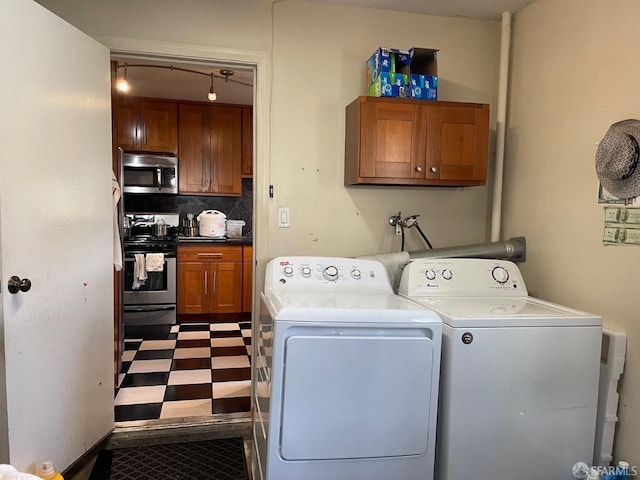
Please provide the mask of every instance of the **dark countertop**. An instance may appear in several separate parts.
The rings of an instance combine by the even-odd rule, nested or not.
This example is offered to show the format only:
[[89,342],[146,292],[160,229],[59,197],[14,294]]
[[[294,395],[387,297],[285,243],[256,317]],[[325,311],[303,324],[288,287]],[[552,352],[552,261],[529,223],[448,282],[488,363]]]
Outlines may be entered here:
[[253,245],[253,237],[225,238],[197,237],[190,237],[178,236],[178,244],[208,244],[231,245]]

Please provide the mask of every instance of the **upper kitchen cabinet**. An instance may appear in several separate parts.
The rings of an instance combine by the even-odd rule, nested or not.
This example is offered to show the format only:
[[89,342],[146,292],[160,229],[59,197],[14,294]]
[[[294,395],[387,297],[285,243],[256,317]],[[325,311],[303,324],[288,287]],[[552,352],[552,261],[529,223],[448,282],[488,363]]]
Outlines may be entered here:
[[242,107],[226,106],[212,106],[200,104],[179,104],[179,194],[202,194],[224,196],[241,196],[242,125]]
[[178,154],[178,123],[177,106],[176,102],[119,95],[117,102],[117,141],[119,146],[126,150],[171,153]]
[[393,98],[359,97],[346,108],[345,185],[403,185],[426,186],[470,186],[485,185],[487,177],[489,123],[489,105],[482,104],[399,99]]
[[242,106],[242,151],[241,172],[243,177],[252,177],[253,173],[253,106]]

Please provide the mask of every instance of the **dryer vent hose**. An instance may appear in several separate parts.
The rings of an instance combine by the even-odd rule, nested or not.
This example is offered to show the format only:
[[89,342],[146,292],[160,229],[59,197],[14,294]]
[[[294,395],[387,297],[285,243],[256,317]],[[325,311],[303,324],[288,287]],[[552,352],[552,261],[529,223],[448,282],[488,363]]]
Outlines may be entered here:
[[516,262],[524,262],[526,259],[526,241],[525,237],[515,237],[508,240],[489,243],[449,247],[409,252],[409,256],[411,260],[422,258],[476,258],[507,259]]

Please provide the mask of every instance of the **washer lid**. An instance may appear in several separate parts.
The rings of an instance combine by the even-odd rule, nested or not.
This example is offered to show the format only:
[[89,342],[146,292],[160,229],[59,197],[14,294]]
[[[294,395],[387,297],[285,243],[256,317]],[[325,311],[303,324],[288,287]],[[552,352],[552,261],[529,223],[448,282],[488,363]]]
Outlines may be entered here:
[[429,309],[437,312],[442,317],[443,323],[455,327],[520,327],[543,326],[602,326],[602,317],[531,297],[424,297],[412,299]]
[[298,292],[290,293],[273,291],[261,297],[275,320],[312,321],[329,321],[342,322],[346,321],[361,322],[403,322],[442,323],[440,317],[434,312],[429,310],[406,298],[393,294],[345,293],[324,293],[318,294]]

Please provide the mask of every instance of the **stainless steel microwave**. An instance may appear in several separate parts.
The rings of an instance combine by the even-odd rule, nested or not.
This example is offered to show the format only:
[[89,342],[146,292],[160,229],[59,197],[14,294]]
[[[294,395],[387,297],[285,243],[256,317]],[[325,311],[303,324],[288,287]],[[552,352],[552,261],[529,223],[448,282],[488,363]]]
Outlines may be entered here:
[[178,194],[178,158],[174,156],[164,156],[151,154],[137,153],[122,153],[123,192],[128,193],[141,193],[174,194]]

